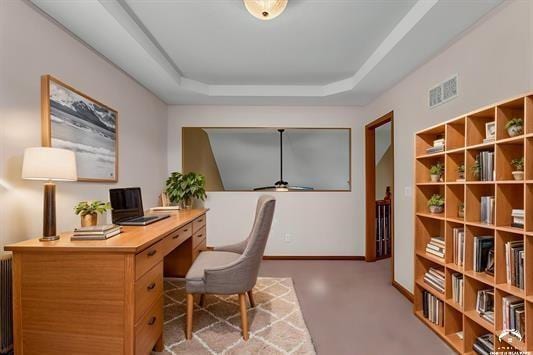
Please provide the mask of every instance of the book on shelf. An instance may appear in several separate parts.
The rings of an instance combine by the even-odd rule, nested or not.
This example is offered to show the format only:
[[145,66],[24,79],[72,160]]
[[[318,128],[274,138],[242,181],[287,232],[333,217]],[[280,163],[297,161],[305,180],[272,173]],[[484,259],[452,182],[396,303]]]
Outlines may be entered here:
[[453,273],[452,276],[452,300],[462,308],[463,307],[464,287],[464,282],[463,275],[460,273]]
[[441,152],[445,151],[444,150],[444,145],[442,145],[438,146],[430,147],[426,149],[426,153],[429,154]]
[[465,249],[464,245],[465,237],[464,228],[453,228],[453,263],[459,266],[463,266],[464,262],[465,254]]
[[476,338],[476,339],[473,345],[473,349],[476,354],[481,355],[489,355],[494,354],[494,335],[489,333],[487,333]]
[[431,287],[442,293],[444,292],[445,284],[445,276],[444,272],[435,268],[431,267],[430,267],[428,271],[424,275],[424,282],[430,286]]
[[517,228],[524,228],[525,220],[525,214],[523,209],[512,209],[511,214],[512,217],[512,221],[511,226]]
[[423,291],[422,298],[422,310],[424,318],[428,319],[430,322],[440,326],[444,326],[444,303],[436,297],[427,291]]
[[514,241],[509,241],[505,243],[505,258],[506,276],[506,280],[507,284],[523,289],[524,289],[524,244],[523,240],[516,240]]
[[425,251],[430,254],[431,254],[440,258],[444,258],[445,254],[445,245],[444,238],[442,237],[432,237],[428,243],[427,243]]
[[495,200],[494,196],[481,196],[480,205],[480,219],[482,223],[489,224],[493,224],[494,222]]
[[484,290],[478,290],[476,300],[476,310],[479,315],[484,319],[488,321],[494,325],[494,289],[486,289]]
[[494,181],[494,151],[481,151],[478,156],[477,160],[479,164],[479,177],[480,181]]
[[484,138],[483,141],[484,145],[486,143],[490,143],[495,141],[495,138],[494,137],[490,137],[488,138]]
[[514,330],[518,332],[522,338],[522,341],[525,341],[525,305],[523,300],[516,296],[511,295],[502,297],[502,310],[503,320],[502,325],[504,330]]
[[476,272],[484,272],[489,264],[489,251],[494,249],[494,236],[474,236],[473,264],[473,270]]
[[121,233],[121,227],[113,224],[107,225],[95,226],[75,228],[71,240],[103,240],[108,239]]

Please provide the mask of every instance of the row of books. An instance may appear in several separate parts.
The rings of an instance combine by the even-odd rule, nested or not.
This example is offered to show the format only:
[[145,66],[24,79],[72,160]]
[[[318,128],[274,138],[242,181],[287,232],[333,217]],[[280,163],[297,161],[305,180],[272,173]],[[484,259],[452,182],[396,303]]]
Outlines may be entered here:
[[524,302],[521,298],[514,296],[507,296],[502,298],[503,318],[503,330],[516,330],[524,342],[525,338],[525,307]]
[[121,233],[121,227],[113,224],[103,225],[85,227],[75,228],[74,232],[70,240],[103,240],[108,239]]
[[474,236],[473,261],[473,270],[476,272],[488,272],[489,274],[493,274],[494,264],[494,236]]
[[482,223],[489,224],[494,224],[495,199],[494,196],[481,196],[480,213],[480,219]]
[[464,282],[463,275],[460,273],[453,273],[452,276],[452,297],[454,302],[462,307],[463,307],[464,287]]
[[426,252],[441,258],[445,258],[445,242],[443,237],[432,237],[426,246]]
[[453,228],[453,261],[456,265],[460,266],[464,266],[465,254],[465,235],[464,228]]
[[494,289],[486,289],[484,290],[478,290],[476,300],[476,310],[479,315],[484,319],[493,324],[494,324]]
[[494,354],[494,338],[493,334],[487,333],[476,338],[476,340],[473,345],[473,349],[476,354],[481,355],[489,355]]
[[520,228],[524,228],[525,216],[525,214],[524,209],[512,209],[512,227]]
[[443,138],[439,138],[433,141],[433,146],[426,149],[426,153],[429,154],[440,152],[444,151],[445,147],[445,139]]
[[442,293],[444,292],[445,284],[445,276],[444,272],[435,268],[431,267],[430,267],[428,272],[425,273],[424,278],[424,282],[426,283],[433,288]]
[[490,151],[481,151],[478,156],[477,160],[479,164],[479,181],[494,181],[494,152]]
[[514,241],[505,242],[506,277],[507,284],[523,289],[524,289],[524,259],[525,253],[523,240],[518,240]]
[[425,318],[436,325],[443,326],[444,322],[444,303],[427,291],[423,291],[423,314]]

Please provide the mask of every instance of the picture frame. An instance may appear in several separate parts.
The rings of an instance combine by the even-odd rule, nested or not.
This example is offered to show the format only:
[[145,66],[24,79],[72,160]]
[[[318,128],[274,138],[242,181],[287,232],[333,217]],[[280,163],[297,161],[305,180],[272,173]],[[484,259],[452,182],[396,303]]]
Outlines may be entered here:
[[485,139],[494,139],[496,135],[496,130],[495,121],[490,121],[492,122],[488,122],[485,124],[486,132]]
[[61,148],[74,151],[76,155],[78,174],[78,181],[93,182],[104,182],[109,183],[118,181],[118,112],[108,106],[50,75],[42,75],[41,80],[41,110],[42,132],[42,146]]

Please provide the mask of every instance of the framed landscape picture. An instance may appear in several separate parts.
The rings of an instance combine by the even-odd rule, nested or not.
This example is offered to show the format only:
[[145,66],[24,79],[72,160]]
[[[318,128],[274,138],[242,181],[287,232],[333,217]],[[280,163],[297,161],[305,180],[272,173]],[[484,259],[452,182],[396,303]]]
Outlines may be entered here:
[[49,75],[45,75],[41,77],[42,123],[42,145],[46,146],[71,150],[75,152],[76,156],[79,181],[106,182],[118,182],[118,112],[82,93],[70,86]]

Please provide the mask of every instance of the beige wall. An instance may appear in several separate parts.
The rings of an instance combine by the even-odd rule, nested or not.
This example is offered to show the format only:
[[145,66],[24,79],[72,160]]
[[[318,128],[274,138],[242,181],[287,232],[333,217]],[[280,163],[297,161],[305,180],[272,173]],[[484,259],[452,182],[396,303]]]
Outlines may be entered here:
[[[408,76],[398,84],[365,108],[367,123],[394,109],[395,170],[394,174],[395,188],[395,279],[408,290],[413,290],[413,200],[411,188],[413,181],[413,138],[416,131],[462,114],[482,106],[531,90],[532,86],[533,63],[532,59],[533,41],[531,22],[533,17],[532,2],[528,0],[508,1],[499,9],[480,22],[460,39],[440,54]],[[455,74],[459,75],[459,97],[433,109],[428,108],[428,89]]]
[[25,147],[40,146],[40,75],[51,74],[119,111],[119,150],[120,158],[119,175],[120,181],[116,184],[80,183],[59,183],[57,199],[58,230],[70,230],[79,223],[78,217],[73,214],[72,208],[77,201],[88,199],[108,200],[108,189],[112,187],[129,186],[142,186],[146,207],[155,204],[166,174],[166,124],[167,106],[125,74],[73,38],[23,1],[0,1],[0,216],[0,245],[37,236],[42,232],[42,182],[23,181],[20,177],[23,151]]

